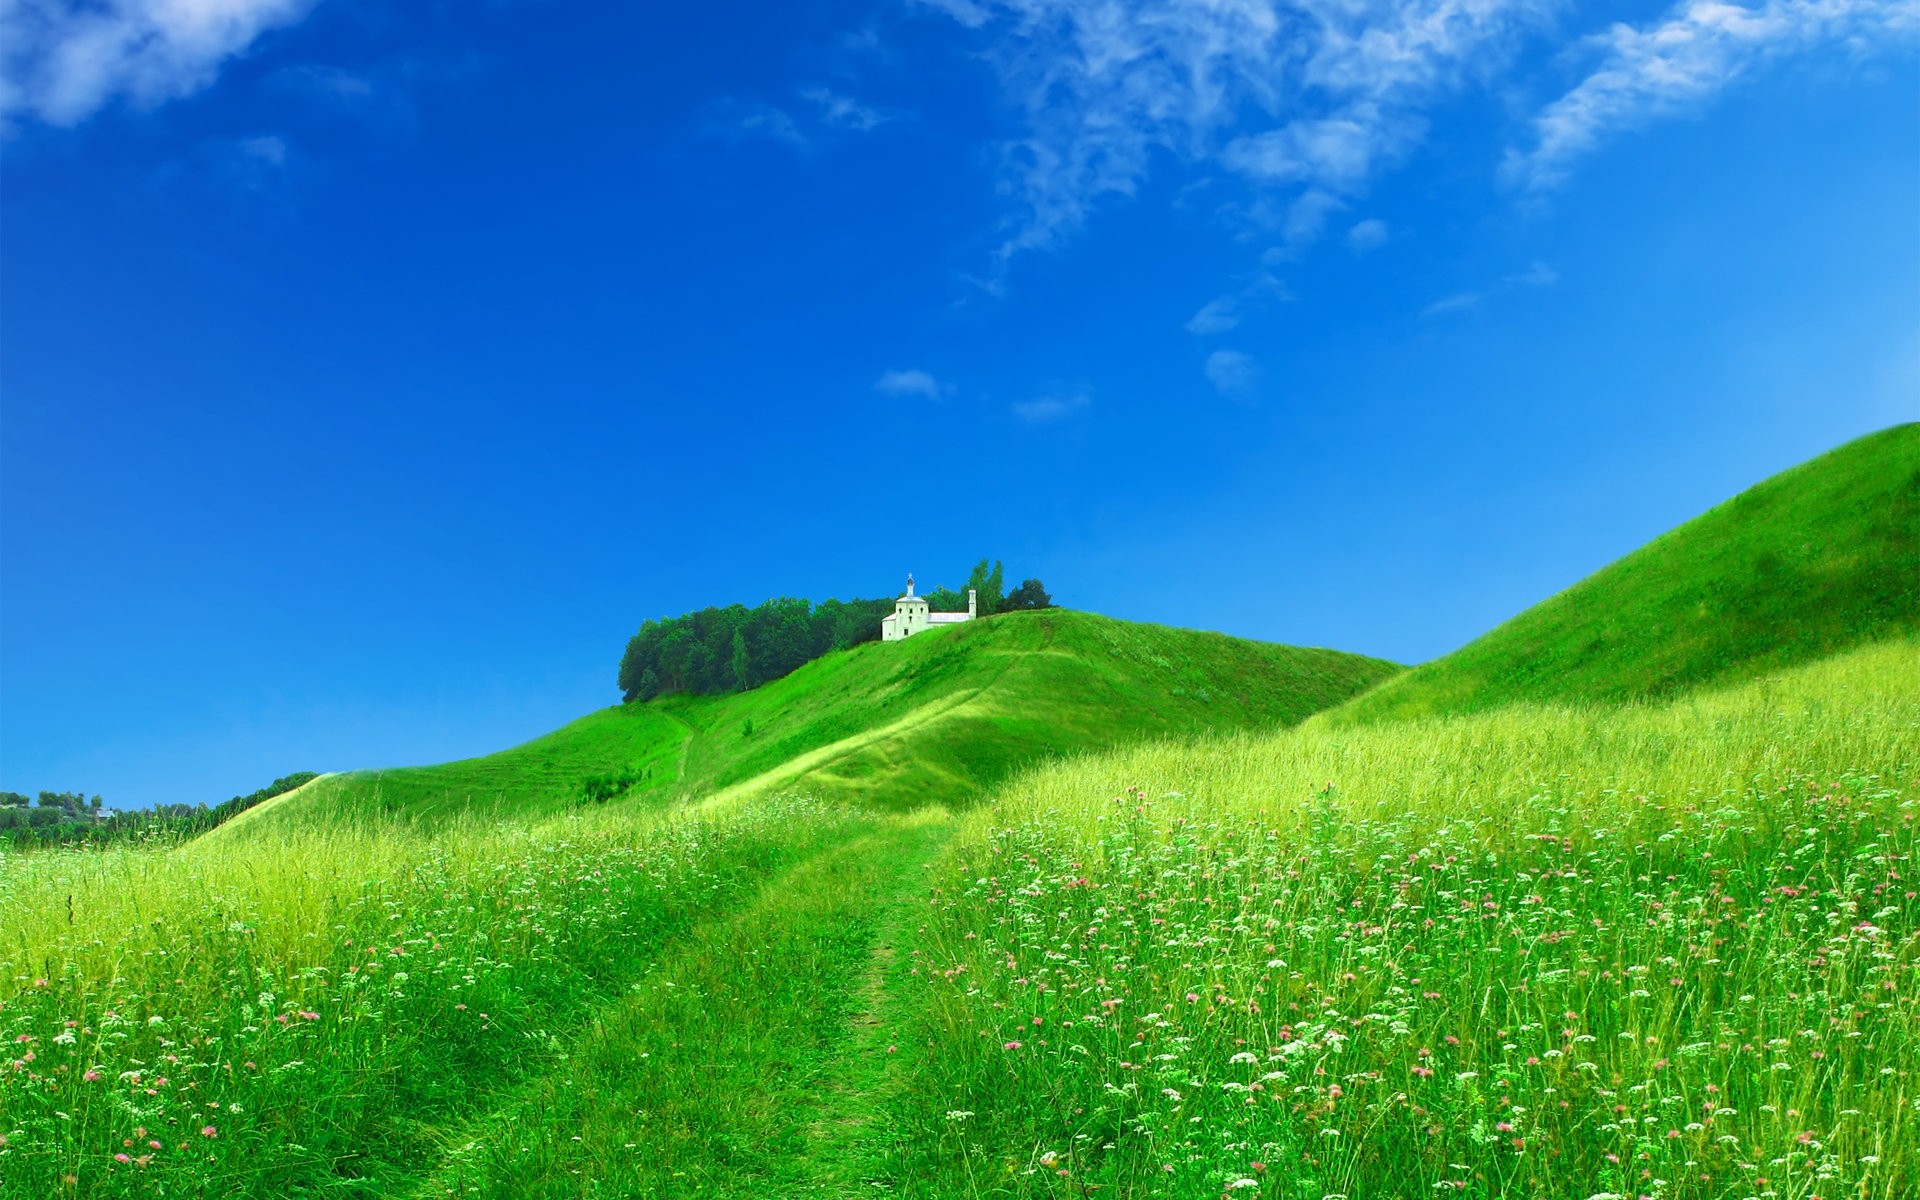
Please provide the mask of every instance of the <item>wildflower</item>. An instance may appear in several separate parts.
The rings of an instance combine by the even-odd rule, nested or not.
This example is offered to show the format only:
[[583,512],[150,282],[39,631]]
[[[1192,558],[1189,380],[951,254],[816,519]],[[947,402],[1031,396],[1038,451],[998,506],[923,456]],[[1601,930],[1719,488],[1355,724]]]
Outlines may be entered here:
[[1003,1050],[1010,1051],[1021,1049],[1022,1043],[1017,1040],[1011,1040],[1003,1043]]
[[212,1139],[217,1137],[217,1131],[215,1126],[209,1124],[202,1127],[199,1134],[204,1138]]

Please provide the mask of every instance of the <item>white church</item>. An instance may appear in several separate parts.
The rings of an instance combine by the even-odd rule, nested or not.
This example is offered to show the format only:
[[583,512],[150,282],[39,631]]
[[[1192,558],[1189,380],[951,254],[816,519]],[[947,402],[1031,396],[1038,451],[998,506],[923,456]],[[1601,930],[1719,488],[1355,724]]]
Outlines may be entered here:
[[882,641],[898,641],[926,630],[974,620],[977,614],[977,589],[968,589],[968,610],[964,613],[931,613],[925,597],[915,595],[913,575],[909,574],[905,594],[897,599],[894,615],[882,618]]

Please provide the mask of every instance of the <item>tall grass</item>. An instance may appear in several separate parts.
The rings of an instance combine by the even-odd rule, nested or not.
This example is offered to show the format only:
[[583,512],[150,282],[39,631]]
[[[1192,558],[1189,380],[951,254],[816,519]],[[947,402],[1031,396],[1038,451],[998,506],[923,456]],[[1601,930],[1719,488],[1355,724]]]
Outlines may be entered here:
[[911,1194],[934,1196],[1287,1196],[1769,1197],[1908,1196],[1920,1174],[1920,923],[1915,864],[1920,725],[1920,643],[1876,646],[1775,679],[1654,708],[1533,709],[1360,728],[1309,725],[1273,736],[1147,747],[1042,770],[969,818],[937,894],[919,965],[923,1012],[895,1174]]
[[0,1196],[233,1195],[320,1189],[339,1195],[386,1195],[439,1161],[434,1129],[488,1104],[494,1093],[560,1054],[563,1035],[596,1006],[620,995],[673,935],[756,894],[769,874],[858,832],[861,819],[793,801],[751,805],[721,822],[574,817],[521,828],[459,823],[430,838],[417,829],[365,821],[218,843],[0,857]]

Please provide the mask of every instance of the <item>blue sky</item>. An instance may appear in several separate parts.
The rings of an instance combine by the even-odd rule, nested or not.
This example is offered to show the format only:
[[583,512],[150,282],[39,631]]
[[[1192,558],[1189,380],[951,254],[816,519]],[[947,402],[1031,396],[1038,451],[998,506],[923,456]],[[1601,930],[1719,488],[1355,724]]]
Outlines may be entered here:
[[0,788],[86,790],[119,805],[223,799],[289,771],[434,761],[504,747],[613,700],[617,656],[639,621],[712,603],[893,593],[907,574],[954,584],[985,553],[1079,609],[1418,661],[1442,653],[1761,477],[1920,410],[1920,8],[1877,0],[1571,6],[1527,0],[882,0],[668,6],[343,0],[13,0],[0,16]]

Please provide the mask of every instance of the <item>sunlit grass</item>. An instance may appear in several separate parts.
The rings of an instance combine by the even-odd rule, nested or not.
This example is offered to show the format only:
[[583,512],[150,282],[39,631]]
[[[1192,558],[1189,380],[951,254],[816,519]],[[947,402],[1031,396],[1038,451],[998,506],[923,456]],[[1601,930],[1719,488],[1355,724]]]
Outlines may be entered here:
[[520,828],[459,824],[429,838],[416,829],[363,822],[255,838],[241,854],[215,844],[48,852],[0,859],[0,1028],[0,1196],[225,1195],[325,1186],[334,1194],[381,1195],[439,1161],[435,1128],[486,1105],[494,1092],[551,1062],[582,1015],[621,994],[672,937],[756,894],[769,874],[858,833],[861,819],[797,801],[752,805],[722,821],[620,822],[593,814]]
[[899,1177],[918,1195],[1415,1196],[1901,1196],[1920,1175],[1920,908],[1915,901],[1915,774],[1920,758],[1920,647],[1910,641],[1877,647],[1736,690],[1656,708],[1531,710],[1355,729],[1309,725],[1273,736],[1145,747],[1040,771],[967,820],[922,944],[923,1030],[905,1089]]

